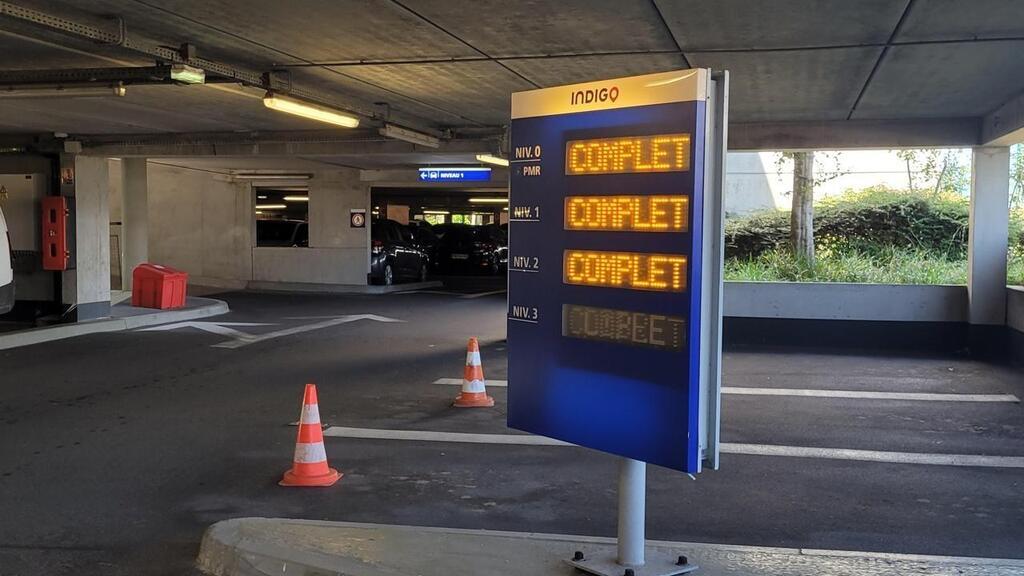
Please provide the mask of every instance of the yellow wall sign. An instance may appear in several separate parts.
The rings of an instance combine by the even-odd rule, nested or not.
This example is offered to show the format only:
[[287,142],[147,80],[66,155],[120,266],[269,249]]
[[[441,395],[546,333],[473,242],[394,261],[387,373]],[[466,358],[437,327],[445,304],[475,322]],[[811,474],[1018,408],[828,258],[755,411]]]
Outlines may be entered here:
[[627,196],[570,196],[565,199],[565,230],[572,230],[658,232],[685,232],[688,227],[688,198],[680,195],[654,195],[648,196],[631,195]]
[[690,134],[663,134],[661,135],[633,136],[567,141],[566,149],[565,174],[570,175],[675,172],[684,172],[689,170],[690,158]]
[[564,254],[563,269],[563,281],[567,284],[608,287],[665,292],[681,292],[686,290],[686,274],[687,258],[682,255],[574,250],[566,250]]

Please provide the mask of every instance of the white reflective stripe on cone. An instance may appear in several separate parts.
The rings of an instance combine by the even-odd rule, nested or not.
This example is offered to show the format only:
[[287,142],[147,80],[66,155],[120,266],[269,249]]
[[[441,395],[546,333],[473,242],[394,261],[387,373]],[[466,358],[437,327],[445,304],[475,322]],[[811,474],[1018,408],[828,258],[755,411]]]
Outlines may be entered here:
[[472,351],[467,353],[466,366],[481,366],[481,357],[479,351]]
[[300,417],[300,424],[320,424],[320,420],[318,408],[318,404],[313,404],[309,405],[303,405]]
[[300,463],[307,464],[323,462],[327,460],[325,447],[322,441],[315,443],[297,443],[295,448],[294,459],[294,463]]
[[475,380],[471,381],[463,380],[462,390],[463,392],[472,393],[481,393],[485,392],[485,380]]

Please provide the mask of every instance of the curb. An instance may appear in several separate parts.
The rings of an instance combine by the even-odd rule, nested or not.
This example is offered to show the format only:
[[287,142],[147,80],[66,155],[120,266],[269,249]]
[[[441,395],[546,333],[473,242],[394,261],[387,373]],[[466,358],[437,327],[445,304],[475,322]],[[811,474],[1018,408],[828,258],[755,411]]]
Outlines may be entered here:
[[89,334],[124,331],[153,325],[197,319],[224,314],[231,310],[225,301],[207,298],[189,298],[187,302],[192,306],[179,310],[163,311],[62,325],[32,329],[0,335],[0,350],[12,349],[47,342],[66,339]]
[[[367,576],[425,575],[430,576],[533,576],[537,574],[571,574],[565,560],[574,548],[587,550],[587,554],[614,554],[615,538],[344,522],[263,518],[236,518],[212,524],[203,537],[195,567],[205,574],[216,576],[268,576],[282,573],[309,576],[332,574],[357,574]],[[900,576],[907,574],[966,574],[972,576],[1008,576],[1020,574],[1024,560],[752,546],[648,540],[648,556],[666,555],[670,558],[685,550],[708,575],[741,576],[818,576],[825,573]]]

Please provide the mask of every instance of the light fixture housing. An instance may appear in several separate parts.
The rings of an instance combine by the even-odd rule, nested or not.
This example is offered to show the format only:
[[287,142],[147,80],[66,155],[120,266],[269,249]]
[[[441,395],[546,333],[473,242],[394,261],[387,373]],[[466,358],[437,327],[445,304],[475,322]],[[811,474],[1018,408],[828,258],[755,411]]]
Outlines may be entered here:
[[126,86],[119,82],[111,85],[101,86],[79,86],[19,87],[0,87],[0,99],[32,99],[55,98],[85,98],[108,97],[124,97],[126,93]]
[[488,204],[508,204],[508,198],[470,198],[469,203]]
[[263,100],[265,107],[282,112],[313,120],[348,128],[357,128],[360,122],[356,117],[338,110],[300,100],[293,97],[267,92]]
[[488,154],[476,154],[476,160],[483,163],[495,165],[505,167],[509,167],[509,160],[496,155]]
[[205,84],[205,70],[185,64],[179,63],[171,64],[170,77],[172,81],[184,84]]
[[379,129],[379,133],[383,136],[408,142],[414,144],[432,148],[439,148],[441,142],[440,138],[393,124],[388,123]]

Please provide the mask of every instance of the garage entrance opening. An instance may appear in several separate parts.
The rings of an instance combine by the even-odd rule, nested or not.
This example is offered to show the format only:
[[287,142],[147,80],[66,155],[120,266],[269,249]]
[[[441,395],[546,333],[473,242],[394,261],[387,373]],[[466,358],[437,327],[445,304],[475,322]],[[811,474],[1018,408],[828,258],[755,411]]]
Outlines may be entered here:
[[[425,268],[427,274],[447,278],[470,275],[499,277],[508,269],[508,246],[507,225],[509,217],[507,188],[446,189],[374,188],[371,192],[372,214],[371,278],[378,283],[388,283],[389,269],[393,280],[410,278],[421,279]],[[399,261],[404,257],[406,261],[404,265]]]

